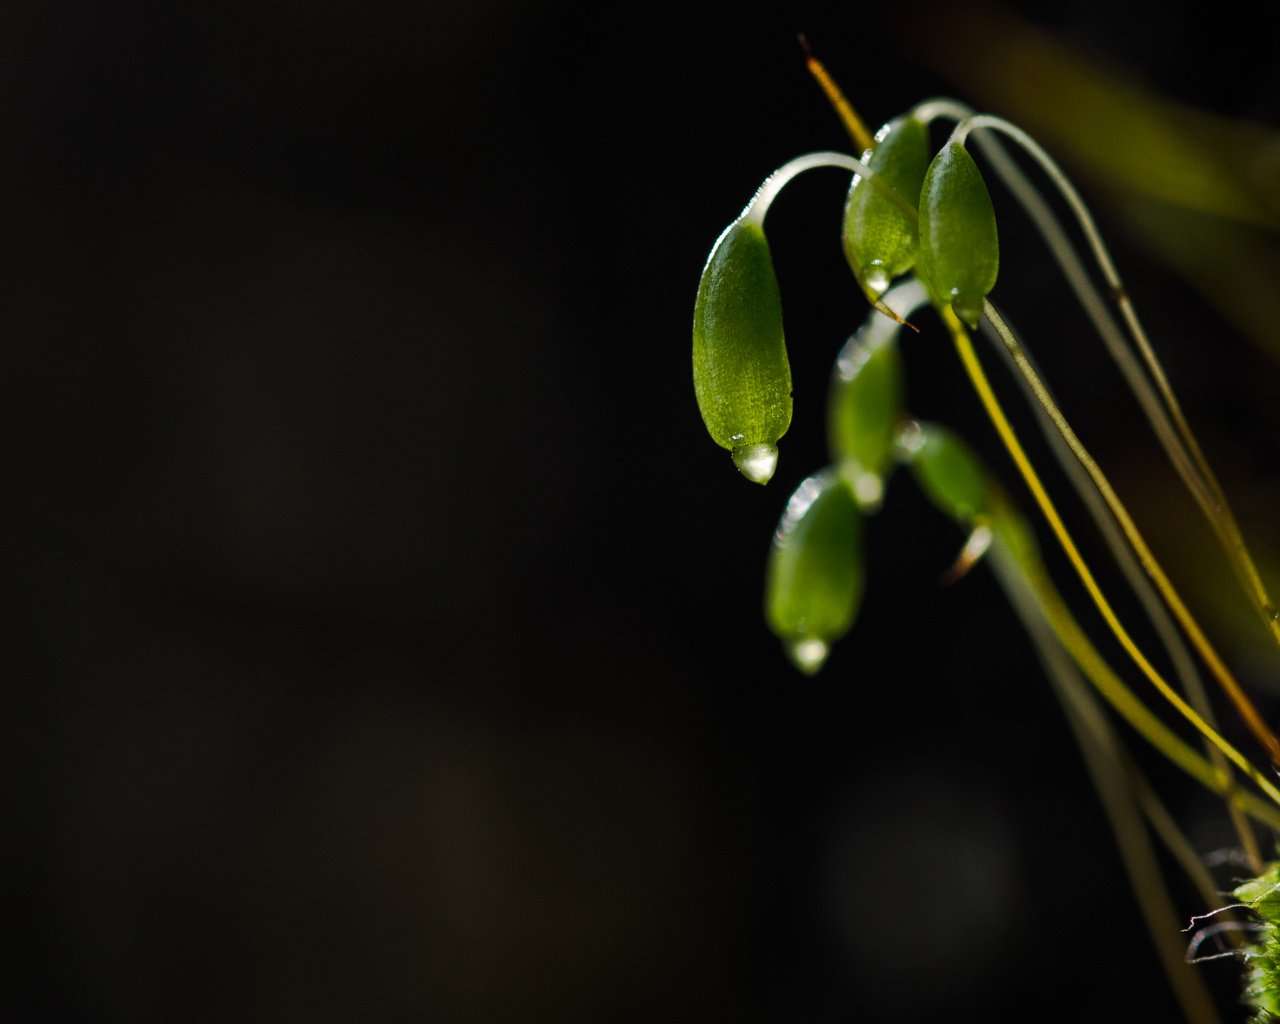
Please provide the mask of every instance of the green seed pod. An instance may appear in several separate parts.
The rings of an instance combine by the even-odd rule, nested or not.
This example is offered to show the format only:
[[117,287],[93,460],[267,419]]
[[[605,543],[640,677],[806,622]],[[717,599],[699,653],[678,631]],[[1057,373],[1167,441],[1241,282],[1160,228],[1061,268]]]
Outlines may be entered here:
[[905,414],[904,379],[902,360],[898,344],[900,325],[873,311],[866,322],[844,345],[836,362],[829,391],[827,435],[832,460],[846,477],[864,511],[874,510],[879,504],[883,493],[883,480],[895,463],[895,441],[897,429]]
[[912,269],[917,258],[918,234],[916,222],[902,205],[895,202],[885,186],[893,187],[908,208],[914,208],[920,194],[929,158],[929,142],[926,126],[915,117],[903,116],[892,120],[880,128],[876,135],[877,145],[862,156],[862,161],[876,174],[876,180],[867,180],[858,174],[854,177],[847,197],[843,220],[842,243],[847,260],[868,299],[874,303],[894,279]]
[[712,439],[732,452],[736,466],[752,481],[763,484],[773,476],[777,457],[776,441],[788,430],[792,414],[791,373],[784,340],[780,294],[768,243],[759,221],[743,216],[730,225],[718,239],[703,270],[695,305],[693,332],[693,368],[695,391],[700,412]]
[[982,313],[983,300],[995,285],[998,269],[998,243],[995,216],[990,196],[977,166],[961,142],[947,143],[930,164],[922,186],[919,209],[920,267],[938,305],[951,304],[957,316],[972,328],[976,328]]
[[861,515],[849,487],[840,474],[828,469],[805,480],[791,497],[776,530],[766,567],[765,616],[770,629],[782,640],[793,663],[806,674],[815,674],[828,657],[831,644],[851,629],[863,594],[864,576],[861,541]]
[[899,432],[898,443],[900,455],[909,465],[922,490],[940,510],[963,525],[971,525],[977,518],[988,516],[991,501],[985,468],[971,448],[952,431],[938,424],[923,424],[911,422]]

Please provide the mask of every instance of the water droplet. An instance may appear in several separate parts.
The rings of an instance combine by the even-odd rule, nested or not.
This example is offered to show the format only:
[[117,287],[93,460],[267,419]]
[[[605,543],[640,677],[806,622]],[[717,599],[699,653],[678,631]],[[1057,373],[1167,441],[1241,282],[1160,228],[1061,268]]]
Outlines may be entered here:
[[878,475],[866,472],[857,472],[852,481],[853,491],[859,505],[864,511],[873,511],[879,508],[883,498],[884,489],[882,480]]
[[881,261],[876,261],[864,267],[862,273],[862,280],[864,287],[878,298],[886,291],[890,283],[890,279],[884,268]]
[[926,439],[923,429],[917,421],[912,420],[906,422],[900,427],[895,439],[895,444],[901,457],[907,462],[921,450],[925,443]]
[[829,645],[825,642],[816,638],[805,638],[792,642],[788,647],[787,652],[791,660],[798,669],[808,675],[815,675],[828,658],[830,651]]
[[732,453],[733,461],[743,475],[752,481],[761,484],[767,483],[773,476],[777,466],[778,452],[776,446],[769,444],[756,444],[736,447]]

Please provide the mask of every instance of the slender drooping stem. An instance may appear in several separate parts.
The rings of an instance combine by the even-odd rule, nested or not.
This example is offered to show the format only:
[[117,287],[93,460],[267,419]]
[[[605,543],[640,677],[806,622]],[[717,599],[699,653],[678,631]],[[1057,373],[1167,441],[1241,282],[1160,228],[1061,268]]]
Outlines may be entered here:
[[965,370],[988,416],[1077,574],[1106,623],[1131,659],[1168,702],[1198,731],[1217,746],[1243,772],[1273,799],[1280,804],[1280,790],[1241,754],[1203,720],[1169,684],[1150,662],[1123,626],[1102,591],[1065,525],[1003,411],[978,360],[965,326],[948,307],[943,310],[943,317]]
[[[971,132],[996,173],[1036,226],[1076,297],[1096,329],[1178,473],[1216,529],[1223,529],[1216,501],[1196,462],[1171,422],[1160,397],[1130,349],[1123,332],[1089,274],[1056,214],[1003,146],[992,127],[977,127]],[[1044,168],[1052,181],[1064,190],[1072,209],[1082,221],[1082,229],[1090,242],[1102,247],[1101,238],[1081,198],[1051,160]],[[943,117],[971,123],[976,114],[971,108],[950,99],[933,99],[914,107],[914,115],[925,121]],[[1099,265],[1104,268],[1113,266],[1103,247]],[[1039,146],[1034,153],[1048,159]]]
[[[1267,751],[1273,763],[1280,767],[1280,741],[1268,726],[1205,635],[1158,562],[1108,480],[1068,423],[1012,333],[989,301],[984,301],[984,313],[996,330],[1021,374],[1065,443],[1090,477],[1161,596],[1253,735]],[[955,319],[948,309],[948,320]]]
[[1132,692],[1111,668],[1069,609],[1039,557],[1026,543],[1016,544],[1010,538],[1027,528],[998,490],[991,525],[993,536],[1002,539],[1002,550],[1019,549],[1017,565],[1023,584],[1034,596],[1039,614],[1052,630],[1058,643],[1069,655],[1097,692],[1127,724],[1167,760],[1214,793],[1238,802],[1242,811],[1272,830],[1280,831],[1280,808],[1239,787],[1229,772],[1210,762],[1183,741]]
[[[962,140],[971,131],[995,130],[1014,140],[1040,165],[1067,203],[1076,219],[1158,393],[1159,401],[1120,337],[1118,330],[1074,256],[1074,250],[1044,202],[1007,157],[996,146],[989,149],[993,164],[1039,227],[1130,386],[1172,462],[1220,540],[1241,583],[1276,642],[1280,644],[1280,616],[1265,587],[1224,492],[1193,433],[1143,327],[1088,208],[1074,186],[1049,154],[1027,132],[997,116],[973,113],[959,121],[951,138]],[[941,101],[933,101],[938,110],[953,115],[963,108],[948,109]]]
[[[1280,765],[1280,744],[1208,640],[1159,565],[1111,485],[1068,424],[1014,338],[989,302],[984,302],[986,314],[996,328],[1042,407],[1101,493],[1149,576],[1251,731],[1268,752],[1274,764]],[[1054,510],[1055,532],[1074,555],[1078,571],[1112,629],[1143,672],[1207,736],[1217,734],[1165,683],[1119,622],[1103,596]],[[866,175],[869,181],[878,182],[876,175],[862,162],[846,154],[824,151],[795,158],[768,177],[741,215],[762,222],[770,204],[784,186],[798,174],[816,167],[835,167]],[[961,356],[976,387],[975,369],[982,374],[965,329],[949,308],[943,314],[958,348],[967,347],[973,366]],[[1047,516],[1053,507],[1037,478],[1037,498]],[[914,219],[916,212],[889,186],[883,190],[897,200]],[[1025,464],[1024,479],[1035,472],[1023,454],[1021,467]],[[1008,438],[1017,441],[1005,420]],[[992,404],[996,400],[986,385]]]
[[[1080,678],[1075,667],[1057,642],[1016,562],[998,538],[992,553],[994,569],[1031,639],[1060,700],[1106,814],[1146,924],[1164,970],[1189,1021],[1214,1024],[1220,1020],[1202,977],[1188,967],[1178,935],[1178,920],[1166,887],[1162,884],[1160,866],[1137,809],[1139,802],[1131,766],[1126,763],[1114,731]],[[1211,879],[1209,897],[1213,898]]]
[[[741,219],[753,221],[762,224],[771,205],[783,188],[798,175],[809,170],[819,168],[837,168],[875,179],[875,173],[859,160],[847,154],[834,151],[818,151],[795,157],[769,175],[759,187],[740,215]],[[895,191],[888,188],[895,195]]]
[[[1221,516],[1217,510],[1225,504],[1216,498],[1187,447],[1171,423],[1157,393],[1132,354],[1124,336],[1053,210],[1000,142],[995,130],[1013,129],[1015,142],[1031,142],[1026,134],[999,119],[978,120],[974,109],[949,98],[937,98],[919,103],[911,113],[926,123],[940,117],[953,119],[967,127],[1000,178],[1040,232],[1067,281],[1102,338],[1171,461],[1232,555],[1244,546],[1228,510]],[[1100,529],[1174,663],[1174,669],[1194,707],[1210,724],[1214,724],[1212,709],[1193,664],[1158,598],[1104,508],[1099,508],[1099,498],[1040,407],[1033,401],[1042,429],[1060,463]],[[1064,195],[1093,247],[1097,262],[1137,322],[1106,249],[1085,204],[1064,174],[1039,146],[1031,143],[1032,154]],[[1228,810],[1255,874],[1261,872],[1261,856],[1256,841],[1235,800],[1227,799]],[[1164,379],[1153,353],[1138,329],[1139,348],[1147,352],[1160,381]],[[1227,762],[1213,745],[1206,742],[1207,753],[1225,770]],[[1241,579],[1257,577],[1246,568]],[[1029,393],[1024,378],[1016,377]],[[989,332],[990,320],[982,324]]]
[[[973,114],[969,107],[940,98],[918,105],[911,113],[924,121],[942,116],[959,120],[951,138],[962,142],[974,130],[1001,174],[1043,232],[1074,290],[1102,335],[1180,474],[1225,543],[1232,560],[1279,639],[1280,621],[1265,594],[1223,494],[1199,449],[1144,333],[1089,211],[1068,179],[1042,148],[1022,130],[998,117]],[[1280,762],[1280,742],[1263,721],[1188,611],[1103,474],[1054,403],[1033,369],[1014,339],[1010,349],[1033,395],[1099,491],[1144,568],[1247,724],[1278,766]],[[1138,347],[1177,426],[1176,433],[1145,377],[1133,361],[1107,308],[1098,296],[1054,214],[988,130],[996,130],[1013,138],[1039,162],[1068,201],[1123,312]],[[1000,432],[1096,604],[1130,656],[1167,698],[1175,695],[1125,631],[1088,570],[985,381],[974,377],[983,373],[962,326],[949,309],[943,312],[972,379]],[[856,141],[868,133],[833,81],[810,54],[810,68]],[[1174,704],[1226,756],[1225,741],[1193,710],[1175,698]],[[1190,694],[1196,698],[1198,678],[1182,664],[1180,671]],[[1256,846],[1243,826],[1240,835],[1252,859],[1256,859]],[[1259,773],[1237,753],[1234,760],[1257,782]],[[1170,645],[1165,631],[1166,644],[1177,665],[1179,645]],[[1265,787],[1274,798],[1276,791],[1269,783]],[[1001,338],[1013,336],[1005,326]],[[1196,699],[1208,711],[1207,702]]]
[[[1164,605],[1089,478],[1053,425],[1023,376],[1015,372],[1014,378],[1028,395],[1042,432],[1060,466],[1103,534],[1104,541],[1138,599],[1172,662],[1174,671],[1191,703],[1208,724],[1217,729],[1214,713],[1193,658]],[[1224,799],[1242,848],[1255,875],[1263,871],[1262,855],[1255,836],[1240,805],[1240,795],[1229,763],[1214,745],[1205,740],[1206,752],[1227,782]],[[990,320],[985,318],[981,325],[984,335],[995,340],[995,347],[1014,370],[1016,365]]]
[[[917,216],[915,208],[882,176],[878,175],[861,161],[847,154],[834,151],[819,151],[796,157],[770,174],[760,186],[740,215],[740,219],[752,221],[762,226],[767,212],[781,190],[800,173],[817,168],[835,168],[849,171],[865,180],[914,221]],[[879,298],[871,304],[880,312],[915,331],[916,327],[897,314]]]

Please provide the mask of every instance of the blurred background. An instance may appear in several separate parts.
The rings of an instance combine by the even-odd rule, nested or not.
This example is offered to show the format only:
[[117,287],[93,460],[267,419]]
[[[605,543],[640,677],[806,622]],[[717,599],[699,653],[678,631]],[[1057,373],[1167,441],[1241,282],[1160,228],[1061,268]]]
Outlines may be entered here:
[[[1023,124],[1060,157],[1096,210],[1126,282],[1273,586],[1280,590],[1280,331],[1274,313],[1280,195],[1280,101],[1271,39],[1228,4],[1192,6],[899,4],[757,14],[659,3],[613,11],[562,2],[8,3],[0,12],[3,243],[4,577],[13,590],[4,687],[3,1019],[15,1021],[824,1021],[1021,1020],[1050,1002],[1066,1020],[1178,1018],[1064,718],[986,567],[947,587],[939,579],[964,541],[903,479],[867,529],[868,590],[859,623],[813,680],[794,673],[760,617],[763,559],[788,493],[825,462],[823,402],[833,357],[866,313],[838,246],[845,177],[821,170],[797,179],[769,214],[793,363],[796,415],[770,486],[750,486],[704,432],[692,395],[688,338],[697,279],[711,244],[769,172],[800,152],[850,146],[802,59],[800,32],[873,127],[930,95],[949,94]],[[1002,219],[1001,302],[1226,658],[1270,713],[1280,663],[1040,243],[993,186]],[[912,409],[961,429],[1021,494],[942,335],[926,330],[906,347]],[[1171,809],[1206,855],[1234,842],[1216,802],[1151,762]],[[1228,1019],[1239,1019],[1233,964],[1202,967]],[[1170,871],[1183,917],[1204,909]],[[1009,408],[1034,428],[1013,388]]]

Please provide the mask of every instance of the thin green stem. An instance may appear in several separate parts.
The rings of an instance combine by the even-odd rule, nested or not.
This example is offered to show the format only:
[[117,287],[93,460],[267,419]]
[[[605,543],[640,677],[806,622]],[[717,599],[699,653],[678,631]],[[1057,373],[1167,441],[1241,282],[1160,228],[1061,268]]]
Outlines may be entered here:
[[[921,102],[912,113],[926,122],[939,117],[955,118],[961,139],[970,130],[995,171],[1036,226],[1142,408],[1171,461],[1220,536],[1247,585],[1259,591],[1261,586],[1229,511],[1219,514],[1226,502],[1204,465],[1200,467],[1171,422],[1158,396],[1131,351],[1120,328],[1089,275],[1056,215],[1001,143],[994,131],[1009,132],[1040,164],[1075,213],[1114,294],[1128,311],[1139,349],[1146,354],[1149,367],[1175,411],[1178,407],[1120,283],[1118,274],[1084,202],[1056,163],[1025,133],[1001,119],[976,115],[972,108],[946,97]],[[1200,713],[1212,724],[1212,713],[1198,676],[1175,630],[1126,546],[1117,542],[1114,522],[1097,508],[1097,493],[1081,482],[1079,465],[1063,455],[1063,442],[1052,429],[1045,430],[1057,456],[1106,538],[1108,544],[1170,654],[1183,687]],[[1257,871],[1261,871],[1261,855],[1253,836],[1234,801],[1227,804],[1247,855]],[[1206,742],[1210,756],[1225,766],[1221,753]],[[1046,419],[1044,411],[1036,407],[1043,428]],[[1270,606],[1263,593],[1263,608]],[[1182,420],[1184,434],[1191,433]]]
[[1178,918],[1161,875],[1161,870],[1140,815],[1131,766],[1126,763],[1115,734],[1064,651],[1056,644],[1054,633],[1019,576],[1015,563],[997,551],[994,556],[997,573],[1027,630],[1061,702],[1109,822],[1145,922],[1168,980],[1187,1019],[1194,1024],[1215,1024],[1220,1020],[1202,976],[1188,966],[1178,937]]
[[771,173],[759,187],[739,217],[762,225],[771,205],[783,188],[798,175],[812,169],[821,168],[838,168],[857,174],[874,174],[862,162],[847,154],[834,151],[818,151],[795,157]]
[[[1161,596],[1253,735],[1267,751],[1274,765],[1280,766],[1280,741],[1268,726],[1216,651],[1166,575],[1107,478],[1070,426],[1012,333],[989,301],[984,300],[984,313],[998,333],[1018,369],[1063,440],[1089,476]],[[955,319],[948,309],[948,320]]]
[[[1023,376],[1015,372],[1014,378],[1027,394],[1042,432],[1060,466],[1102,533],[1104,541],[1138,599],[1172,662],[1174,671],[1191,703],[1208,724],[1217,729],[1214,713],[1195,663],[1169,614],[1091,481],[1059,434]],[[1262,872],[1262,856],[1255,837],[1232,790],[1223,793],[1234,827],[1255,875]],[[1210,759],[1226,778],[1234,779],[1229,763],[1216,747],[1205,740],[1205,749]],[[1002,344],[991,320],[984,318],[982,325],[984,335],[995,340],[997,350],[1014,369],[1014,364],[1008,349]]]
[[942,313],[957,352],[975,390],[996,430],[1073,567],[1107,625],[1135,664],[1171,705],[1198,731],[1213,743],[1271,798],[1280,804],[1280,790],[1199,716],[1164,679],[1125,630],[1100,588],[1021,445],[990,386],[964,326],[950,309],[945,308]]
[[[993,164],[1043,233],[1051,249],[1133,391],[1172,462],[1218,536],[1241,583],[1276,642],[1280,644],[1280,616],[1267,591],[1224,492],[1195,437],[1133,305],[1092,216],[1079,193],[1053,158],[1024,130],[1001,118],[986,114],[971,114],[958,121],[951,139],[962,141],[971,131],[992,130],[1011,138],[1039,164],[1071,209],[1128,328],[1131,339],[1155,385],[1158,399],[1124,344],[1115,325],[1080,266],[1054,215],[1006,154],[992,147]],[[949,116],[964,108],[946,109],[934,101]]]
[[1272,830],[1280,832],[1280,809],[1238,786],[1227,772],[1209,761],[1184,742],[1131,691],[1109,665],[1072,614],[1038,556],[1027,544],[1016,544],[1009,539],[1020,530],[1026,530],[1006,499],[997,495],[993,528],[999,543],[993,546],[993,559],[1015,562],[1023,586],[1033,595],[1039,614],[1053,631],[1058,644],[1067,651],[1097,692],[1142,738],[1168,761],[1215,794],[1237,801],[1244,812]]

